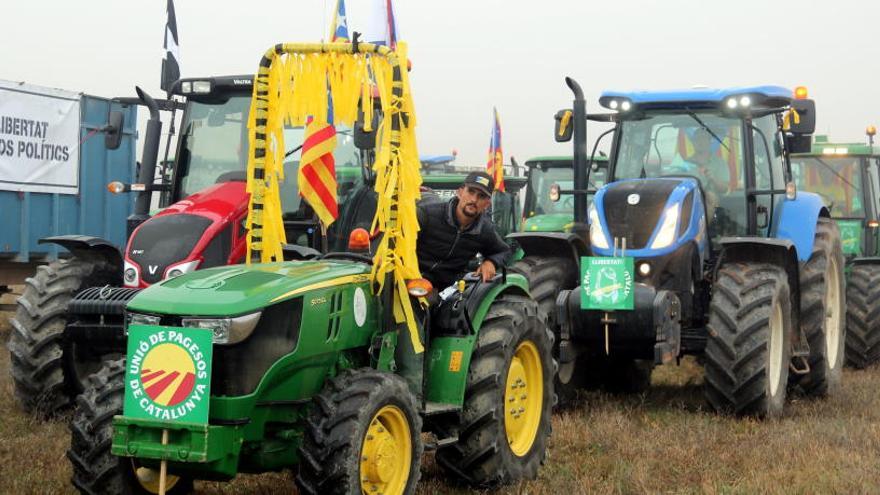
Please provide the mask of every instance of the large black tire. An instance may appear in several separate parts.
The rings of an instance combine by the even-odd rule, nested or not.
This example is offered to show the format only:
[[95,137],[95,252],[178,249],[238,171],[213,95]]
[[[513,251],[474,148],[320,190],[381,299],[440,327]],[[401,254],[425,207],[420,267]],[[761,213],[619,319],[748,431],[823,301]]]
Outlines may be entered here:
[[845,350],[845,323],[846,305],[845,298],[844,261],[839,231],[836,222],[827,218],[818,218],[812,253],[808,261],[800,268],[800,313],[801,329],[807,339],[810,349],[808,360],[811,371],[804,375],[792,375],[791,379],[806,396],[827,396],[840,388]]
[[[99,371],[88,378],[86,389],[77,399],[77,406],[70,424],[71,444],[67,454],[72,464],[73,472],[72,482],[81,493],[96,495],[124,494],[130,495],[158,494],[158,470],[137,467],[136,462],[129,458],[117,457],[111,454],[111,447],[113,431],[112,424],[113,416],[123,414],[125,359],[107,360]],[[191,493],[193,489],[192,479],[169,475],[166,486],[168,495],[179,495]],[[143,481],[137,475],[139,468]]]
[[705,354],[705,394],[710,405],[719,412],[762,417],[781,415],[785,401],[791,349],[791,297],[786,272],[778,266],[764,263],[731,263],[721,267],[718,272],[709,309],[708,337]]
[[880,266],[876,265],[859,264],[853,266],[847,283],[847,302],[846,359],[847,363],[854,368],[863,369],[880,361]]
[[[300,451],[301,460],[296,481],[301,493],[313,495],[361,495],[363,487],[365,493],[412,494],[420,476],[420,464],[423,447],[421,440],[422,421],[416,405],[416,400],[404,379],[399,376],[370,369],[348,370],[329,381],[322,392],[315,399]],[[409,461],[402,457],[398,459],[400,465],[394,470],[396,455],[410,456]],[[378,450],[371,449],[367,443],[379,444]],[[374,459],[384,459],[383,463],[368,464]],[[409,450],[405,447],[408,436]]]
[[[577,284],[577,267],[569,260],[559,257],[549,257],[534,255],[525,257],[515,262],[511,268],[512,272],[521,274],[529,281],[530,296],[537,302],[539,316],[554,335],[553,357],[558,360],[560,356],[559,346],[561,342],[557,317],[556,299],[561,290],[574,288]],[[576,359],[573,363],[561,364],[559,371],[554,378],[554,387],[558,398],[557,407],[562,408],[573,404],[577,395],[577,390],[583,388],[584,366]]]
[[84,389],[85,378],[100,367],[101,361],[90,362],[79,359],[71,347],[65,348],[63,336],[68,320],[67,307],[74,295],[84,288],[112,283],[119,278],[118,268],[105,261],[89,261],[73,258],[68,260],[61,260],[39,267],[34,277],[27,278],[24,293],[18,298],[16,316],[10,320],[13,329],[8,344],[11,357],[11,372],[16,397],[25,411],[41,417],[51,416],[72,403],[74,397]]
[[477,487],[492,487],[526,478],[534,478],[545,457],[548,438],[551,432],[551,412],[554,401],[553,380],[556,371],[552,353],[552,336],[537,314],[537,305],[531,298],[510,294],[503,294],[493,302],[480,329],[469,367],[461,422],[450,429],[458,432],[458,442],[438,449],[436,461],[456,479],[464,480]]

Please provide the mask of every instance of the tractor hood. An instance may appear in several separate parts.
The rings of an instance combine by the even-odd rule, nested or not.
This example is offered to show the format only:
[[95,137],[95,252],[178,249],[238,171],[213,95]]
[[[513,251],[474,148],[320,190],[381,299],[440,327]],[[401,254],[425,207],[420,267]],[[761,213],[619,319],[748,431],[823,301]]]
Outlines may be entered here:
[[164,281],[141,291],[127,306],[127,310],[142,313],[199,316],[233,316],[258,311],[279,301],[296,296],[310,290],[340,284],[368,281],[370,267],[362,262],[335,261],[296,261],[267,264],[226,266],[197,271]]
[[525,220],[523,227],[523,232],[569,232],[573,222],[573,214],[569,213],[550,213],[546,214],[541,214],[530,217]]

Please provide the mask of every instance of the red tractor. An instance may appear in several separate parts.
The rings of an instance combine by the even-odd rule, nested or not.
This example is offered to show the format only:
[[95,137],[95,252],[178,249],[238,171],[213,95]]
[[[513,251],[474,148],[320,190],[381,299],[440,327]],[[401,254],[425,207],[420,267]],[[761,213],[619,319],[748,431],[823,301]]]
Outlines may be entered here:
[[[247,211],[246,172],[248,148],[247,125],[252,92],[252,75],[177,80],[172,92],[186,101],[155,100],[138,88],[138,98],[124,99],[127,103],[145,105],[150,112],[137,184],[110,183],[111,193],[138,192],[133,213],[128,220],[129,239],[124,252],[105,239],[71,234],[42,239],[41,243],[57,243],[70,251],[71,257],[39,267],[20,297],[8,346],[16,396],[26,411],[45,417],[65,408],[82,391],[85,379],[96,371],[105,358],[124,355],[125,304],[140,290],[154,283],[198,269],[244,262]],[[355,227],[369,227],[376,200],[367,184],[370,180],[368,164],[372,152],[357,149],[352,131],[338,128],[336,156],[340,218],[324,236],[313,211],[299,198],[296,177],[300,148],[290,149],[285,159],[287,173],[281,189],[288,246],[285,256],[305,257],[340,248],[348,240],[340,238]],[[159,110],[184,110],[174,161],[165,161],[157,175],[156,166],[162,125]],[[122,129],[121,114],[111,114],[107,142],[112,149],[115,136],[111,129]],[[285,142],[301,144],[304,131],[301,127],[285,129]],[[154,192],[158,192],[159,213],[149,214]]]

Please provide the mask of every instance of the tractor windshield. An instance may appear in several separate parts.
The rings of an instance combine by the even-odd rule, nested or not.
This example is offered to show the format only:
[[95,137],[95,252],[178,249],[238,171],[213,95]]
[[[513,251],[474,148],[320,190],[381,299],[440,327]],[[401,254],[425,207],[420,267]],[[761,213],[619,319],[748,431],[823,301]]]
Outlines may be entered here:
[[[246,169],[248,157],[248,134],[247,121],[252,96],[243,94],[229,98],[225,103],[213,104],[191,101],[183,125],[179,170],[179,198],[184,198],[216,183],[232,180],[246,180]],[[297,172],[304,135],[303,127],[286,127],[285,132],[285,145],[288,150],[284,161],[285,177],[281,184],[282,207],[285,213],[285,219],[302,219],[311,218],[311,212],[300,196],[297,185]],[[354,144],[351,130],[342,126],[337,126],[337,145],[334,154],[337,172],[338,192],[340,208],[357,187],[363,183],[359,154]]]
[[[574,189],[573,172],[570,161],[563,166],[552,167],[540,166],[531,167],[529,173],[529,189],[524,210],[524,217],[529,218],[535,216],[553,214],[565,214],[573,218],[574,206],[574,196],[570,194],[563,194],[557,202],[550,201],[550,188],[556,183],[562,191]],[[596,189],[604,184],[604,169],[590,172],[590,189]]]
[[819,194],[830,210],[833,217],[840,218],[861,218],[865,216],[863,201],[861,176],[859,167],[860,157],[795,156],[791,158],[792,171],[798,190],[813,192]]

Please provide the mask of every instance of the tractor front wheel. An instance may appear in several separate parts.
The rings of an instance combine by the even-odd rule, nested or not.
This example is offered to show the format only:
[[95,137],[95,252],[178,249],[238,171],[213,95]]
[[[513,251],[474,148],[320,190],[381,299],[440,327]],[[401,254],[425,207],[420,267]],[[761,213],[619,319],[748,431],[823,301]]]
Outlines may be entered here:
[[[97,494],[151,495],[159,493],[159,470],[140,465],[136,459],[111,455],[111,447],[113,431],[112,420],[115,415],[121,415],[123,411],[125,359],[107,360],[99,371],[88,378],[85,390],[77,399],[76,409],[69,427],[71,431],[71,445],[67,454],[73,466],[73,484],[82,494]],[[166,495],[181,495],[191,493],[193,489],[192,479],[169,474],[166,478]]]
[[332,379],[316,398],[300,451],[301,461],[296,482],[302,494],[378,494],[397,495],[413,493],[420,475],[420,464],[423,447],[420,436],[422,423],[414,397],[403,377],[370,369],[346,371]]
[[816,229],[811,257],[800,271],[800,313],[801,327],[810,347],[809,362],[810,371],[804,375],[794,375],[792,382],[797,385],[806,396],[827,396],[840,387],[845,350],[845,315],[846,311],[844,273],[844,260],[839,232],[836,222],[827,218],[819,218]]
[[880,265],[857,264],[853,266],[847,285],[847,322],[846,345],[846,360],[849,365],[859,369],[863,369],[880,361]]
[[79,356],[74,346],[65,344],[64,333],[68,320],[67,306],[70,301],[83,288],[111,283],[118,276],[113,265],[105,261],[92,262],[76,258],[67,260],[62,260],[38,267],[35,275],[26,279],[24,293],[18,298],[16,316],[10,320],[13,329],[7,345],[11,355],[11,371],[16,397],[25,411],[43,417],[51,416],[71,403],[73,398],[83,390],[86,377],[100,369],[101,360],[93,362]]
[[765,263],[740,263],[724,264],[718,272],[710,305],[707,343],[705,353],[705,392],[708,401],[716,411],[758,417],[781,415],[785,401],[790,358],[791,312],[790,291],[786,272],[778,266]]
[[455,428],[459,433],[458,442],[437,450],[436,461],[454,476],[464,478],[475,486],[488,487],[511,483],[523,478],[534,478],[545,457],[548,438],[551,431],[551,412],[554,400],[553,384],[555,369],[552,353],[552,336],[538,316],[537,304],[528,297],[503,293],[491,306],[479,330],[468,374],[461,423]]

